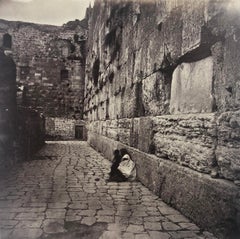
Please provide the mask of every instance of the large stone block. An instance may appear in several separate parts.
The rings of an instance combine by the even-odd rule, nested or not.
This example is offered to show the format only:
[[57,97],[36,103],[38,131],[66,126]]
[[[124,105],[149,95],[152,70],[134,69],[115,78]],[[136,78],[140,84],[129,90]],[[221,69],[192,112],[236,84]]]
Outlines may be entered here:
[[[136,148],[144,152],[149,153],[154,153],[153,149],[151,148],[153,141],[152,143],[153,133],[153,125],[152,118],[150,117],[142,117],[138,118],[138,132],[137,136],[138,136],[137,144]],[[136,118],[134,121],[134,129],[135,127]]]
[[213,104],[212,88],[213,76],[213,60],[211,56],[202,60],[196,62],[188,63],[183,63],[177,67],[173,73],[170,104],[170,111],[172,114],[185,113],[197,113],[212,112]]
[[117,140],[118,140],[119,136],[118,135],[118,120],[110,120],[106,121],[107,123],[106,136],[112,139]]
[[194,50],[195,49],[200,46],[201,40],[201,28],[204,23],[204,18],[205,2],[200,0],[201,1],[196,1],[194,5],[191,0],[186,0],[182,2],[184,2],[183,9],[183,17],[182,15],[183,21],[182,42],[182,53],[183,55],[190,51]]
[[142,82],[142,99],[145,112],[145,115],[160,115],[164,114],[168,112],[170,96],[170,81],[168,82],[164,79],[164,75],[159,72],[157,72],[144,79]]
[[240,111],[234,112],[230,111],[221,114],[217,119],[218,127],[218,144],[216,150],[216,158],[220,171],[221,176],[231,180],[240,180],[240,161],[239,157],[240,139]]
[[132,120],[130,119],[127,118],[123,119],[119,119],[118,124],[118,135],[119,141],[125,144],[130,145],[131,139]]
[[178,115],[153,117],[153,129],[154,133],[153,137],[153,141],[155,148],[155,154],[160,157],[176,162],[184,166],[189,167],[195,170],[206,173],[210,173],[215,163],[216,129],[215,118],[214,114],[194,114],[190,115]]

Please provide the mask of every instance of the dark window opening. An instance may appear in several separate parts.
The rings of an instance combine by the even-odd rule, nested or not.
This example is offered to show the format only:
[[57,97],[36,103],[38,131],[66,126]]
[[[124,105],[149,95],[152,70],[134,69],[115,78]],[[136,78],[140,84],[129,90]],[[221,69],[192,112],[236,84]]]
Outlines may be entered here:
[[9,35],[8,33],[4,35],[3,38],[3,47],[11,49],[12,45],[12,39],[11,35]]

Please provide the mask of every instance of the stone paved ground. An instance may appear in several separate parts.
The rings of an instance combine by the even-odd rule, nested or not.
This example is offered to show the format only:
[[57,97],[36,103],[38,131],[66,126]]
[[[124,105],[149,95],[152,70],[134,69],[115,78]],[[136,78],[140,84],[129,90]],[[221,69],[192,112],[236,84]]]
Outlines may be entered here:
[[73,239],[77,238],[106,239],[132,238],[139,239],[151,238],[155,239],[206,238],[215,238],[211,233],[201,231],[198,227],[177,211],[167,205],[139,182],[113,183],[106,183],[110,166],[110,162],[88,146],[86,142],[68,141],[66,142],[48,142],[45,146],[37,155],[33,161],[25,162],[1,176],[0,185],[0,239],[33,239],[37,238],[58,239]]

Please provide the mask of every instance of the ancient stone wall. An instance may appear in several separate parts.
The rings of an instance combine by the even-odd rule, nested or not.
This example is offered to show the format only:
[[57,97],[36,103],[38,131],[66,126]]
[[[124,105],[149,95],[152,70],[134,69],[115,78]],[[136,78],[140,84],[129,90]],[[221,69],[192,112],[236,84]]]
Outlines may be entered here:
[[53,118],[49,117],[47,118],[46,119],[46,133],[47,139],[74,139],[75,137],[75,126],[76,120],[71,119],[57,118]]
[[[72,139],[86,140],[86,133],[85,122],[81,120],[77,120],[64,118],[50,117],[46,117],[45,123],[46,135],[46,140],[74,140]],[[81,137],[77,135],[77,127],[80,127],[82,131]]]
[[48,116],[53,116],[75,118],[82,118],[83,110],[84,75],[85,69],[85,43],[87,31],[85,22],[77,20],[67,23],[61,27],[19,22],[13,22],[0,20],[0,42],[4,49],[12,54],[17,67],[17,80],[19,88],[23,96],[19,101],[24,106],[30,106]]
[[[193,4],[191,0],[173,1],[158,0],[149,2],[145,1],[96,1],[89,20],[89,30],[88,43],[89,51],[86,62],[84,113],[88,124],[88,139],[93,146],[111,159],[114,147],[126,147],[133,154],[138,168],[138,178],[169,203],[182,211],[202,226],[206,227],[218,234],[225,232],[236,231],[239,224],[240,211],[237,185],[240,179],[240,163],[238,155],[240,145],[239,102],[239,68],[240,54],[238,50],[240,42],[239,26],[240,14],[234,6],[234,1],[198,1]],[[188,182],[194,177],[195,186],[202,189],[200,195]],[[197,211],[205,211],[205,221],[199,213],[193,213],[197,204]],[[221,190],[215,190],[218,184]],[[193,195],[185,195],[189,191]]]

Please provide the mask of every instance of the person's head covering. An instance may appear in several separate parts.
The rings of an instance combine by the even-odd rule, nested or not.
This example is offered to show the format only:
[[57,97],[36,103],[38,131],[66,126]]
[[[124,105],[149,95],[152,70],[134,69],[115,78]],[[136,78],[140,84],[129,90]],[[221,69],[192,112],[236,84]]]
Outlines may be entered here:
[[113,156],[118,156],[120,152],[117,148],[116,150],[114,150],[113,154],[115,155]]
[[121,148],[123,149],[120,149],[120,152],[121,156],[125,156],[123,155],[128,154],[128,152],[125,148]]

